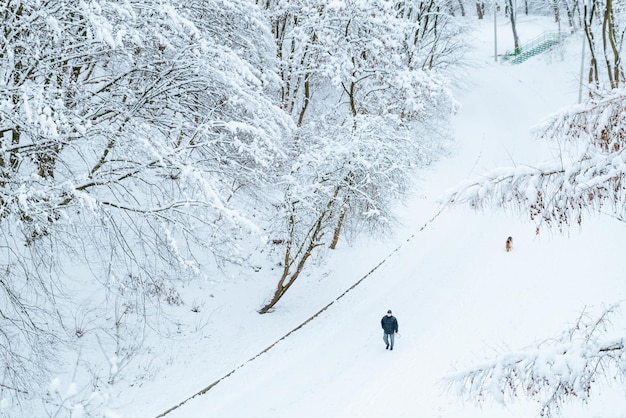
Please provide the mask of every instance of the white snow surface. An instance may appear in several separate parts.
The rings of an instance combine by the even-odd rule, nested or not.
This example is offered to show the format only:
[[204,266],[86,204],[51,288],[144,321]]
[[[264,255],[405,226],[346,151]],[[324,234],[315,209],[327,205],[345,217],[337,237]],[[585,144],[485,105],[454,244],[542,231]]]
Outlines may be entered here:
[[[412,200],[397,210],[404,225],[389,233],[388,241],[361,238],[349,246],[345,241],[321,263],[305,272],[271,314],[260,315],[256,312],[270,296],[281,269],[262,265],[257,273],[242,273],[240,277],[218,277],[193,294],[182,294],[187,312],[196,302],[197,337],[162,341],[161,351],[153,353],[155,369],[145,366],[146,379],[124,390],[111,406],[121,417],[154,417],[183,402],[165,416],[171,418],[412,417],[470,418],[537,417],[539,403],[522,399],[507,405],[489,401],[478,406],[464,402],[444,390],[441,378],[509,351],[513,352],[555,336],[574,322],[584,308],[614,304],[624,298],[626,225],[606,215],[588,218],[581,228],[562,234],[542,230],[539,236],[525,214],[504,213],[495,209],[476,212],[466,206],[440,211],[439,202],[445,192],[467,179],[501,167],[525,164],[531,167],[556,156],[554,146],[533,140],[530,129],[558,109],[577,103],[581,44],[580,34],[569,37],[564,46],[515,66],[493,62],[493,21],[486,19],[471,32],[475,49],[469,54],[472,63],[455,89],[461,108],[454,120],[457,138],[453,154],[422,173]],[[623,388],[600,380],[592,390],[589,405],[573,399],[561,412],[567,418],[626,417],[626,401]],[[390,308],[399,321],[400,335],[393,351],[385,350],[379,320]],[[520,17],[519,30],[523,42],[555,27],[551,19]],[[508,23],[498,22],[498,44],[501,50],[512,44]],[[508,236],[515,238],[513,250],[507,253],[503,244]],[[297,330],[293,330],[330,303],[326,310]],[[188,399],[215,382],[219,382],[204,394]],[[342,297],[338,297],[364,277],[361,282]]]

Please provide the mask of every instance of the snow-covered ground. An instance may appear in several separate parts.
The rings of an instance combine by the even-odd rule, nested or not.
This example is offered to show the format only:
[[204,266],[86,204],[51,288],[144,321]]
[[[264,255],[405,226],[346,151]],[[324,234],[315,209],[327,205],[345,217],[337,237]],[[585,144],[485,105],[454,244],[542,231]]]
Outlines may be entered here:
[[[452,157],[435,164],[423,174],[413,199],[399,210],[404,223],[384,242],[366,238],[332,252],[324,265],[317,265],[299,280],[271,314],[260,315],[255,312],[270,294],[280,272],[262,264],[260,270],[233,277],[217,277],[195,296],[182,294],[188,311],[197,301],[197,339],[165,340],[161,351],[153,354],[154,364],[169,364],[146,370],[146,380],[124,390],[112,404],[121,417],[155,417],[219,380],[215,386],[165,415],[172,418],[413,417],[471,418],[476,417],[533,417],[540,410],[536,403],[523,401],[505,406],[488,402],[480,407],[463,403],[442,389],[442,377],[508,349],[514,350],[557,335],[578,317],[584,307],[615,303],[625,297],[623,250],[626,246],[626,225],[608,216],[586,220],[581,231],[573,229],[566,236],[543,230],[538,236],[527,217],[493,211],[476,212],[464,207],[439,211],[438,198],[457,183],[497,167],[535,163],[554,157],[550,146],[533,140],[529,129],[548,115],[578,100],[581,38],[574,34],[563,47],[513,67],[493,62],[493,21],[485,20],[471,34],[476,49],[469,54],[473,64],[466,69],[465,83],[459,83],[457,97],[462,106],[455,121],[458,140]],[[599,381],[589,405],[572,402],[562,412],[566,418],[626,417],[626,401],[622,388],[611,388]],[[393,352],[385,351],[379,320],[389,308],[399,320],[400,336]],[[518,28],[523,42],[545,31],[557,29],[551,19],[521,17]],[[512,45],[509,25],[499,20],[498,38],[499,52]],[[281,338],[331,302],[327,309],[295,332]],[[508,253],[504,250],[505,237],[514,236],[514,250]],[[375,267],[374,271],[344,296],[338,297]],[[277,341],[265,354],[256,355]]]

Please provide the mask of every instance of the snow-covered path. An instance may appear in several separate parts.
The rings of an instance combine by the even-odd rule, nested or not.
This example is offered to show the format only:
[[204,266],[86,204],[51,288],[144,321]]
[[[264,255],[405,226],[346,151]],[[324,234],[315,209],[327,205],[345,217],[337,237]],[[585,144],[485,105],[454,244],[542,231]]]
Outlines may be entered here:
[[[499,213],[476,213],[466,208],[446,210],[422,231],[418,230],[438,211],[437,200],[443,191],[461,181],[489,169],[518,162],[532,164],[550,157],[549,148],[532,141],[528,128],[563,106],[575,103],[577,96],[577,56],[562,62],[556,55],[536,58],[516,67],[493,63],[490,26],[485,23],[485,32],[476,34],[475,68],[470,69],[473,81],[459,97],[462,107],[455,122],[459,141],[454,157],[437,164],[426,173],[418,196],[403,211],[406,229],[398,234],[399,249],[367,279],[313,321],[237,371],[203,395],[193,399],[166,416],[174,418],[235,417],[289,418],[294,417],[431,417],[462,418],[483,417],[531,417],[538,411],[537,404],[521,402],[510,407],[488,404],[481,408],[462,404],[442,391],[441,379],[456,366],[463,368],[495,349],[516,348],[557,335],[585,305],[610,303],[624,297],[623,277],[626,269],[618,252],[626,246],[626,226],[608,218],[590,220],[581,234],[573,230],[570,236],[535,235],[533,226],[517,216]],[[378,254],[376,258],[354,258],[355,251],[346,251],[344,260],[329,266],[332,275],[346,276],[358,269],[373,267],[390,252]],[[398,318],[401,335],[393,352],[385,351],[379,321],[389,307]],[[563,411],[568,418],[599,416],[606,418],[624,416],[615,405],[596,403],[584,408],[576,404]],[[515,237],[514,252],[504,252],[504,239],[510,235]],[[603,254],[609,262],[599,263],[594,254]],[[222,376],[195,378],[208,383]]]

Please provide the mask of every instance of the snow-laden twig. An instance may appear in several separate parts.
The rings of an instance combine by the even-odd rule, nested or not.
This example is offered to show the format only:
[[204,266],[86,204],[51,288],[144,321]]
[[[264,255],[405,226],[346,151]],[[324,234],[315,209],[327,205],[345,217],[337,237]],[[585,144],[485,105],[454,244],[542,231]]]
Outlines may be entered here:
[[595,319],[583,313],[572,327],[563,333],[559,338],[547,340],[533,347],[514,352],[505,353],[472,368],[448,375],[444,379],[444,384],[450,392],[460,397],[479,403],[491,399],[503,404],[509,403],[521,396],[540,402],[540,415],[550,417],[558,414],[562,405],[572,397],[586,403],[594,389],[601,381],[624,380],[626,376],[626,352],[624,336],[618,331],[614,331],[611,318],[618,318],[620,325],[624,320],[619,309],[620,305],[615,305],[606,309]]

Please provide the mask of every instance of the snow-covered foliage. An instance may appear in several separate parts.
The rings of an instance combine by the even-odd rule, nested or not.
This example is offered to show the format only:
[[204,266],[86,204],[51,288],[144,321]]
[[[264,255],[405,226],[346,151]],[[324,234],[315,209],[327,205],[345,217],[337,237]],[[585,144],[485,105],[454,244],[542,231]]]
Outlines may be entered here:
[[[441,377],[450,373],[451,363],[458,371],[462,365],[489,365],[480,359],[490,346],[513,347],[516,354],[550,347],[551,340],[527,350],[517,350],[547,336],[559,336],[583,305],[598,306],[624,296],[624,266],[619,255],[626,241],[626,224],[604,215],[589,220],[584,229],[565,235],[534,236],[533,228],[509,215],[489,210],[476,214],[464,207],[441,212],[434,198],[457,181],[512,160],[542,160],[550,157],[550,148],[534,144],[527,128],[561,107],[576,103],[578,76],[571,71],[579,68],[582,34],[575,35],[561,47],[516,66],[503,65],[490,59],[493,51],[493,21],[487,20],[474,25],[469,62],[467,84],[458,97],[462,105],[453,123],[459,136],[454,155],[420,172],[419,187],[410,202],[394,211],[404,225],[384,231],[391,238],[387,242],[362,236],[346,245],[344,241],[318,263],[313,263],[271,315],[259,316],[249,308],[259,302],[256,289],[271,287],[276,265],[265,261],[247,283],[229,285],[228,296],[217,294],[208,338],[197,345],[192,337],[171,345],[179,349],[173,364],[120,396],[124,415],[142,415],[179,417],[232,416],[315,417],[319,416],[489,418],[536,417],[542,406],[524,398],[522,388],[514,403],[482,402],[479,408],[441,392]],[[598,373],[598,386],[593,386],[586,404],[573,400],[562,405],[563,418],[624,418],[624,386],[610,374],[606,387]],[[393,352],[386,350],[379,333],[379,318],[390,306],[400,320],[402,336]],[[552,18],[519,15],[520,35],[531,38],[556,26]],[[623,320],[612,317],[617,332],[606,333],[596,341],[610,341],[623,330]],[[499,34],[510,34],[508,23],[498,17]],[[505,237],[514,236],[514,250],[505,252]],[[314,182],[315,158],[306,169]],[[546,350],[545,359],[559,351]],[[552,347],[568,345],[556,341]],[[307,113],[309,121],[317,114]]]
[[[544,225],[562,231],[574,225],[582,225],[585,215],[604,213],[623,221],[626,217],[626,133],[624,73],[620,57],[622,50],[622,33],[618,29],[626,24],[621,8],[614,11],[612,2],[591,1],[584,9],[584,25],[591,56],[586,96],[581,104],[565,108],[538,125],[534,131],[536,138],[557,144],[558,154],[554,160],[532,166],[520,165],[492,170],[478,178],[463,183],[449,192],[446,199],[449,205],[468,204],[476,209],[490,205],[528,214],[535,223],[537,234]],[[460,383],[461,393],[478,400],[487,394],[499,400],[510,399],[522,393],[542,401],[542,415],[552,416],[568,398],[575,397],[586,400],[593,384],[602,377],[623,379],[624,373],[623,327],[618,326],[612,335],[601,340],[597,338],[607,324],[603,314],[600,320],[588,324],[580,321],[574,329],[549,349],[544,343],[537,351],[507,354],[494,362],[450,378]],[[604,59],[598,59],[601,50]]]
[[623,32],[618,29],[626,25],[626,21],[622,8],[613,9],[613,3],[595,0],[576,7],[577,15],[582,19],[590,57],[588,66],[584,67],[589,75],[585,89],[586,97],[581,104],[567,108],[543,122],[534,131],[539,139],[555,142],[561,146],[558,157],[553,161],[532,167],[520,166],[495,170],[477,179],[466,182],[450,192],[449,204],[468,203],[475,207],[480,207],[487,203],[529,213],[539,229],[543,224],[560,229],[576,224],[581,224],[586,212],[607,211],[620,219],[624,219],[626,190],[624,182],[626,171],[624,151],[626,133],[626,121],[623,110],[626,94],[623,84],[624,72],[621,59]]
[[[33,399],[40,399],[49,413],[99,414],[107,408],[107,387],[129,378],[126,372],[151,332],[169,336],[180,325],[167,319],[172,308],[184,304],[179,290],[193,279],[208,280],[208,270],[228,263],[244,263],[252,250],[240,252],[242,245],[264,252],[262,236],[268,235],[285,244],[285,277],[300,272],[312,250],[325,243],[335,245],[340,234],[379,230],[392,223],[391,207],[406,197],[414,171],[444,154],[444,142],[451,137],[447,120],[456,107],[442,75],[462,55],[460,26],[446,10],[446,2],[431,0],[427,5],[382,1],[286,1],[258,3],[247,0],[188,1],[176,0],[96,0],[88,2],[17,0],[0,4],[4,29],[0,37],[0,263],[3,274],[0,284],[0,345],[5,366],[0,373],[0,399],[6,410],[19,409]],[[49,377],[74,368],[74,377],[68,385]]]
[[411,185],[410,174],[415,168],[425,166],[445,153],[446,127],[444,123],[439,124],[436,116],[446,111],[453,112],[455,104],[445,86],[445,81],[434,74],[409,71],[398,72],[387,85],[384,79],[377,85],[383,94],[377,94],[375,86],[369,86],[370,94],[368,100],[357,100],[363,110],[352,117],[349,112],[320,113],[310,117],[299,131],[298,147],[306,147],[306,152],[298,152],[284,183],[288,185],[290,199],[303,207],[311,204],[312,213],[319,213],[331,203],[333,210],[347,214],[346,221],[353,224],[349,231],[365,230],[369,231],[384,230],[390,226],[393,205],[406,196]]
[[558,338],[547,340],[536,346],[519,351],[506,353],[484,364],[478,364],[467,370],[447,376],[445,380],[449,390],[472,401],[481,402],[487,399],[492,399],[504,404],[510,402],[521,395],[536,400],[541,404],[540,415],[548,417],[559,415],[561,406],[571,398],[575,398],[586,404],[595,387],[613,379],[623,382],[626,365],[626,350],[621,323],[613,324],[612,317],[623,321],[623,316],[619,315],[619,306],[615,305],[605,310],[596,318],[584,311],[571,328]]
[[535,130],[539,138],[560,143],[562,152],[561,159],[532,167],[522,166],[495,170],[476,180],[470,180],[451,192],[449,202],[457,204],[465,202],[477,208],[488,203],[518,211],[527,211],[539,228],[543,225],[553,226],[559,229],[582,223],[585,213],[604,211],[623,219],[626,212],[626,154],[624,154],[626,121],[623,110],[626,93],[623,89],[614,89],[602,95],[567,109],[539,125]]
[[[114,381],[141,344],[146,328],[162,321],[159,305],[180,303],[176,282],[203,275],[200,265],[211,262],[210,255],[237,260],[232,231],[257,229],[249,214],[232,208],[239,195],[251,196],[267,177],[267,170],[282,153],[280,140],[290,133],[293,124],[273,101],[278,81],[272,67],[272,37],[259,9],[245,1],[205,2],[102,1],[80,2],[5,1],[0,8],[4,28],[0,37],[0,203],[1,291],[0,341],[4,366],[0,372],[2,398],[39,398],[47,384],[45,366],[55,364],[54,354],[66,344],[100,346],[104,358],[117,358],[106,373],[93,366],[93,390]],[[91,369],[79,358],[80,370]],[[83,301],[83,289],[93,292]]]
[[447,81],[436,71],[439,64],[444,67],[446,47],[458,39],[458,27],[447,23],[446,15],[440,18],[437,35],[430,33],[431,28],[410,4],[382,1],[336,1],[322,5],[303,0],[271,5],[283,78],[282,107],[292,114],[298,128],[291,151],[293,158],[279,182],[283,187],[285,202],[276,205],[278,226],[271,228],[283,232],[280,242],[284,243],[283,273],[274,296],[261,311],[265,312],[272,307],[298,276],[314,249],[323,246],[335,248],[340,236],[364,230],[373,231],[388,227],[392,219],[390,207],[406,197],[414,170],[443,155],[443,144],[451,135],[446,123],[455,110],[455,103],[447,89]]

